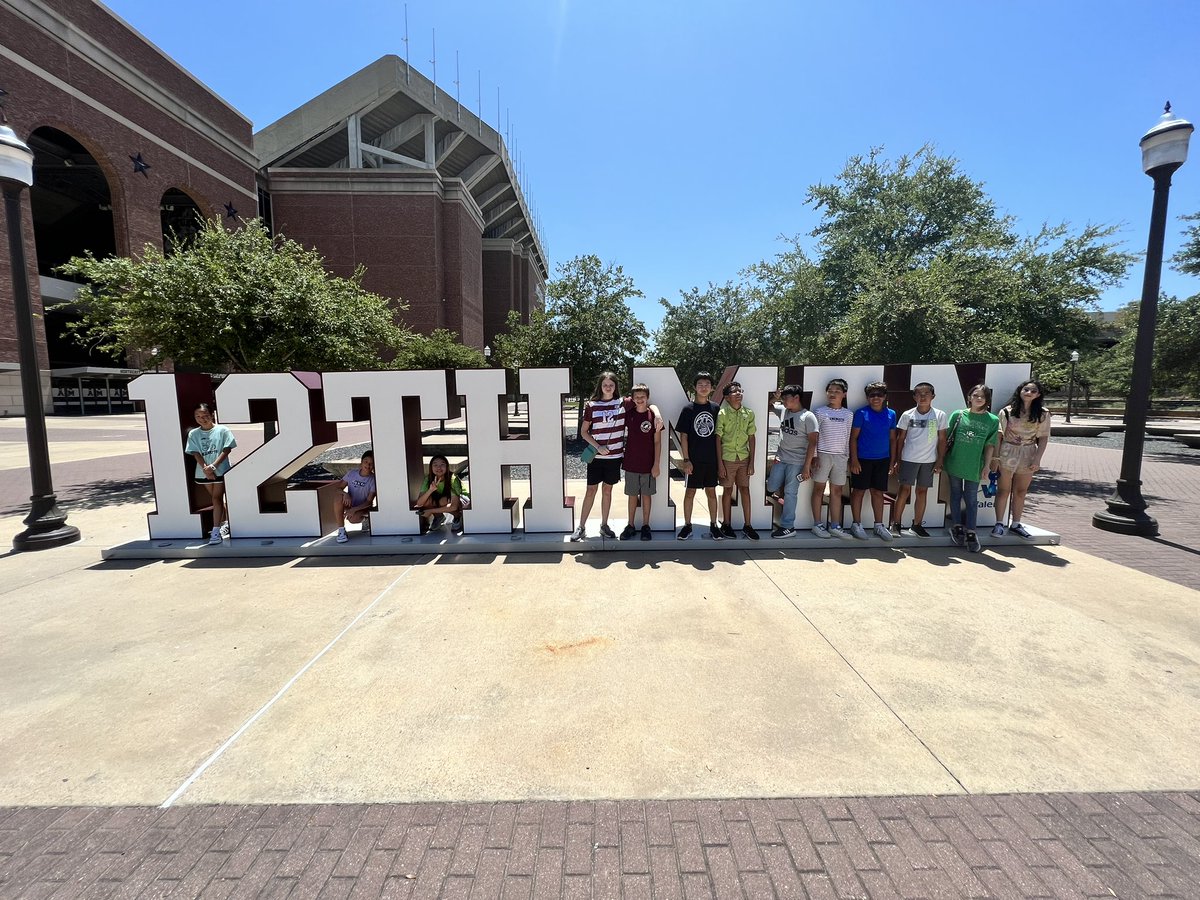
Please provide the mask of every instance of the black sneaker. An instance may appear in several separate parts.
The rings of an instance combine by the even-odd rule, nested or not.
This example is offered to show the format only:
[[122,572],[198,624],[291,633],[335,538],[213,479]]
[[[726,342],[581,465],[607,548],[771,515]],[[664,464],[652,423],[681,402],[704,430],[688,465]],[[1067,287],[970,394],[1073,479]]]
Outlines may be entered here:
[[609,539],[616,539],[616,533],[606,524],[602,524],[599,529],[599,533],[602,538]]
[[715,524],[710,524],[710,536],[715,541],[722,541],[725,537],[720,528]]
[[751,525],[747,524],[742,528],[742,534],[749,539],[757,541],[760,537],[758,533]]
[[981,545],[975,532],[973,531],[966,532],[966,545],[969,552],[976,553],[981,552]]
[[955,524],[951,529],[950,537],[954,545],[961,547],[965,545],[965,530],[963,526],[959,524]]
[[637,532],[634,526],[630,524],[624,528],[620,536],[620,541],[627,541],[632,539]]
[[691,524],[687,522],[680,530],[677,536],[677,540],[687,540],[692,536],[693,529]]
[[890,531],[894,538],[898,538],[902,537],[903,527],[898,523],[893,523],[890,527]]
[[787,538],[795,535],[795,529],[777,525],[772,529],[771,536],[773,538]]
[[640,539],[643,541],[648,541],[652,540],[652,532],[650,526],[646,525],[643,525],[640,533]]
[[931,536],[928,531],[924,528],[923,524],[917,523],[914,522],[911,527],[911,531],[919,538],[929,539]]
[[727,522],[721,525],[721,533],[726,538],[735,538],[736,534],[732,527]]

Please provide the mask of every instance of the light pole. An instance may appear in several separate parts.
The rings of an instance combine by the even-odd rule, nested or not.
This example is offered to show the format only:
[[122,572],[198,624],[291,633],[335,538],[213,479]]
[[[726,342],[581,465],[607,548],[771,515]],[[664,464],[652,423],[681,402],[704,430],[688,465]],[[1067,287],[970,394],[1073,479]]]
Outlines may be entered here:
[[159,356],[160,350],[157,346],[150,349],[150,353],[154,361],[155,371],[156,374],[160,372],[159,361]]
[[66,524],[67,515],[58,509],[52,483],[40,372],[38,362],[28,273],[25,254],[21,205],[22,192],[33,183],[33,152],[6,124],[0,124],[0,187],[3,193],[9,245],[25,420],[32,489],[30,514],[23,520],[27,528],[13,538],[14,550],[51,549],[80,539],[78,528]]
[[1093,515],[1093,525],[1102,529],[1125,534],[1152,536],[1159,534],[1156,520],[1146,512],[1147,504],[1141,493],[1141,468],[1147,416],[1150,405],[1154,342],[1171,174],[1186,161],[1188,146],[1194,125],[1171,114],[1169,102],[1160,120],[1141,140],[1143,171],[1154,180],[1154,195],[1134,356],[1131,388],[1125,412],[1126,425],[1121,469],[1114,493],[1106,502],[1107,509]]
[[1070,358],[1071,362],[1071,366],[1069,382],[1068,401],[1066,419],[1066,423],[1070,424],[1072,413],[1073,391],[1075,378],[1076,366],[1080,357],[1077,350],[1073,350]]
[[514,393],[512,394],[513,412],[513,416],[516,417],[519,411],[519,386],[517,382],[519,375],[521,364],[519,360],[514,360],[513,381]]

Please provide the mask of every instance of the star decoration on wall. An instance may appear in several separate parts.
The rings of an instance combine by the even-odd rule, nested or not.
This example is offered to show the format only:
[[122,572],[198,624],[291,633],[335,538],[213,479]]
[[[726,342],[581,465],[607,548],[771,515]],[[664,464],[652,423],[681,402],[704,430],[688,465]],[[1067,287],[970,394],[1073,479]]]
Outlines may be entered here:
[[227,202],[224,206],[225,210],[226,218],[236,218],[238,213],[236,209],[231,202]]
[[141,173],[148,180],[148,170],[152,167],[148,163],[144,161],[140,151],[136,156],[128,156],[133,164],[133,169],[135,174]]

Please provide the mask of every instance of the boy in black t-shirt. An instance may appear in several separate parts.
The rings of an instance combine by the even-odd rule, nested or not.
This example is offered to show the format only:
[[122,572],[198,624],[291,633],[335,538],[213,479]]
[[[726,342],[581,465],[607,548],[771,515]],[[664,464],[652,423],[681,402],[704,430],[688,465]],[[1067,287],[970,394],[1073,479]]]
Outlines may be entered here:
[[694,382],[694,401],[681,411],[676,429],[679,439],[682,458],[681,470],[687,475],[683,507],[685,523],[677,536],[679,540],[688,540],[692,533],[691,517],[696,491],[701,488],[705,491],[710,515],[710,534],[714,540],[722,540],[723,536],[717,523],[718,507],[716,488],[718,481],[718,465],[715,430],[719,404],[710,401],[714,386],[710,373],[702,372],[696,375]]

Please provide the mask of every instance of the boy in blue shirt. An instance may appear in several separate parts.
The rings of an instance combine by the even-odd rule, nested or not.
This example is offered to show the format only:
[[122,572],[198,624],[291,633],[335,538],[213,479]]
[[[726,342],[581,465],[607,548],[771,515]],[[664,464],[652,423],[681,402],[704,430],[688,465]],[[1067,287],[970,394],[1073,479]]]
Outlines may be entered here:
[[891,541],[893,537],[884,520],[884,504],[889,474],[896,460],[896,413],[886,405],[888,388],[883,381],[869,383],[865,389],[868,405],[855,411],[851,431],[849,469],[852,477],[851,507],[853,520],[849,533],[855,538],[866,541],[867,535],[861,523],[862,505],[866,492],[870,490],[875,524],[874,533],[884,541]]

